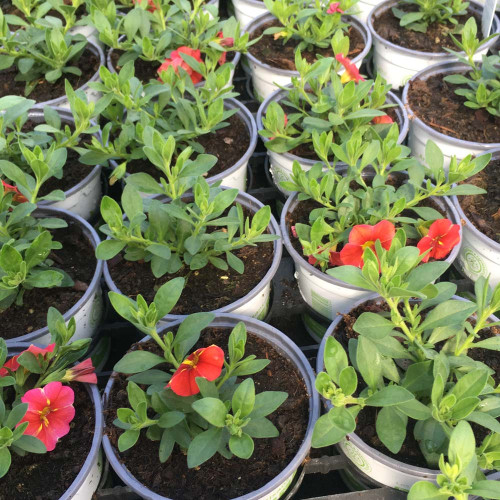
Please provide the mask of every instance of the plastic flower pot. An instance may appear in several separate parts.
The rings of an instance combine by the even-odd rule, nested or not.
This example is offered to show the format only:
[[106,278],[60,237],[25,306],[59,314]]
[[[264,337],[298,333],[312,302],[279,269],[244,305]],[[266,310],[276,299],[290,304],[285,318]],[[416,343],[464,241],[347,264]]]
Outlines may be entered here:
[[[103,310],[103,303],[100,279],[102,274],[103,262],[97,259],[96,267],[91,281],[83,296],[68,311],[60,311],[66,323],[73,316],[76,321],[76,331],[72,339],[74,341],[80,339],[93,337],[96,332],[102,316]],[[82,218],[75,214],[65,210],[48,207],[43,207],[36,210],[33,214],[38,217],[50,217],[63,218],[70,222],[80,226],[84,234],[94,248],[99,244],[100,240],[96,232],[89,223]],[[34,343],[41,346],[46,346],[50,343],[51,337],[47,325],[30,333],[6,340],[7,345],[9,346],[19,342]],[[43,289],[40,289],[39,293],[44,294]],[[59,306],[54,304],[56,308]]]
[[[459,200],[457,196],[453,196],[452,201],[459,215],[462,226],[462,243],[455,265],[459,270],[463,274],[474,281],[481,276],[490,277],[490,287],[495,287],[500,281],[500,244],[479,231],[469,219],[461,208]],[[500,159],[500,149],[492,151],[492,159],[496,160]]]
[[[99,81],[99,70],[97,70],[87,83],[75,90],[83,91],[86,95],[88,102],[96,102],[101,97],[101,93],[90,88],[88,84],[90,83]],[[61,96],[47,101],[37,103],[37,107],[42,108],[49,106],[70,109],[69,102],[65,94]],[[99,60],[100,66],[105,65],[105,56],[103,51],[100,46],[95,43],[91,40],[89,40],[85,50],[88,50],[96,56]],[[81,57],[84,57],[83,53]]]
[[364,23],[366,24],[371,11],[376,6],[380,4],[382,0],[360,0],[355,4],[354,8],[356,17],[360,19]]
[[[95,426],[93,434],[92,443],[89,453],[80,471],[65,493],[61,496],[59,500],[91,500],[99,484],[103,468],[103,459],[101,449],[101,443],[104,426],[104,420],[100,395],[97,386],[92,384],[84,384],[91,398],[94,409]],[[8,352],[9,356],[16,355],[25,350],[29,347],[29,343],[16,342],[8,345]],[[36,342],[37,346],[40,343]]]
[[[433,53],[410,49],[397,45],[381,37],[374,28],[373,23],[376,18],[398,4],[397,0],[386,0],[373,8],[368,17],[367,25],[373,39],[373,54],[374,72],[379,74],[396,89],[404,86],[406,82],[418,72],[432,65],[457,60],[454,56],[446,51]],[[492,39],[488,42],[475,54],[474,59],[480,61],[482,57],[494,44],[496,40]],[[471,0],[469,9],[480,17],[484,7]],[[500,32],[500,20],[495,16],[491,32]]]
[[[298,282],[300,292],[305,302],[317,313],[327,319],[334,320],[339,312],[352,309],[355,303],[366,300],[373,293],[343,282],[323,272],[318,268],[311,265],[304,258],[302,254],[296,251],[290,240],[288,224],[286,218],[289,213],[293,212],[299,202],[297,193],[293,193],[288,199],[281,214],[281,231],[284,244],[295,263],[295,276]],[[460,224],[460,219],[458,213],[449,199],[445,197],[434,197],[430,198],[442,209],[446,211],[447,217],[455,224]],[[453,248],[446,261],[452,263],[458,255],[459,245]]]
[[[277,500],[284,494],[290,485],[299,467],[306,458],[309,452],[314,424],[319,415],[319,397],[314,388],[314,374],[308,361],[294,342],[281,332],[269,325],[261,321],[241,315],[219,313],[210,327],[232,328],[240,321],[244,322],[248,332],[257,336],[270,344],[295,365],[303,377],[309,396],[309,421],[303,442],[296,455],[282,472],[271,481],[258,490],[237,498],[237,500]],[[107,459],[121,480],[143,499],[150,500],[168,500],[164,497],[151,491],[138,481],[122,463],[106,434],[103,438],[103,446]],[[107,400],[114,385],[114,373],[110,378],[103,394],[103,402]],[[169,329],[177,325],[179,321],[168,325]],[[150,339],[145,337],[142,342]]]
[[[442,74],[446,74],[450,75],[471,70],[468,66],[462,63],[456,62],[448,62],[450,63],[437,64],[421,71],[414,75],[404,88],[402,98],[404,104],[408,111],[410,122],[408,144],[412,151],[413,155],[423,160],[425,157],[425,146],[428,140],[434,141],[442,151],[444,156],[445,166],[448,166],[452,155],[455,155],[459,161],[469,154],[477,155],[493,149],[500,149],[500,141],[495,143],[484,143],[468,141],[455,138],[445,134],[431,127],[418,117],[412,109],[408,99],[408,95],[410,82],[418,79],[425,80],[435,75]],[[497,23],[497,31],[500,30]]]
[[[101,176],[101,166],[97,165],[90,169],[88,175],[77,184],[64,192],[67,199],[60,201],[52,201],[44,200],[38,203],[38,206],[65,209],[87,220],[97,213],[102,195]],[[37,124],[44,122],[44,118],[43,109],[39,106],[35,106],[28,114],[29,119]],[[74,121],[72,113],[68,110],[63,108],[54,108],[61,118],[64,123],[74,127]]]
[[[267,151],[270,163],[269,167],[274,185],[279,189],[282,194],[288,196],[292,193],[281,187],[281,182],[287,181],[291,181],[291,177],[293,168],[293,162],[297,161],[304,170],[310,170],[319,160],[313,160],[297,156],[289,152],[283,153],[278,153],[268,150]],[[395,109],[400,132],[398,139],[400,144],[405,140],[409,127],[408,115],[400,99],[393,92],[388,92],[386,103],[396,104]],[[280,102],[287,94],[287,90],[278,89],[268,96],[261,105],[258,111],[256,120],[258,130],[263,130],[262,118],[271,102]],[[337,161],[336,168],[339,169],[345,168],[345,163]],[[264,143],[269,142],[269,138],[261,137]],[[328,167],[325,166],[325,172]]]
[[85,23],[80,25],[76,25],[67,32],[73,36],[79,34],[84,36],[88,40],[94,44],[104,49],[104,45],[99,39],[99,32],[95,26],[91,24],[89,18]]
[[[271,281],[277,271],[281,260],[282,250],[282,240],[279,239],[272,242],[274,251],[272,263],[268,271],[262,278],[258,285],[253,288],[248,294],[228,305],[212,311],[216,313],[230,313],[262,319],[268,314],[271,292]],[[239,203],[244,208],[254,213],[264,206],[261,202],[246,193],[240,192],[236,198],[235,203]],[[104,277],[107,285],[110,290],[118,293],[122,293],[115,284],[112,279],[107,262],[105,260],[104,265]],[[272,234],[281,235],[279,225],[272,214],[268,230]],[[177,321],[187,317],[183,315],[167,314],[163,319],[165,321]]]
[[236,18],[240,23],[240,24],[244,29],[252,21],[261,15],[268,12],[268,10],[263,2],[259,0],[232,0],[232,4],[234,9],[234,14]]
[[[271,66],[259,60],[249,52],[245,55],[249,66],[253,84],[255,97],[260,100],[266,99],[269,95],[280,87],[290,84],[292,77],[299,77],[299,71],[287,70]],[[365,25],[355,17],[345,15],[342,19],[351,25],[361,33],[365,44],[363,51],[352,59],[358,69],[370,50],[372,42],[371,36]],[[248,24],[245,29],[250,35],[267,23],[276,19],[271,13],[265,12]],[[342,74],[344,70],[338,73]]]

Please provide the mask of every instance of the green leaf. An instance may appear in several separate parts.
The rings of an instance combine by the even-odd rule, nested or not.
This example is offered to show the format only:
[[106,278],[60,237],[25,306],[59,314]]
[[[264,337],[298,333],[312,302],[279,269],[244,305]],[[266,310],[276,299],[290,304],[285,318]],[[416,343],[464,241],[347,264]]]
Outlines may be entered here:
[[356,423],[354,418],[350,412],[344,407],[335,407],[329,411],[326,415],[322,415],[317,421],[313,431],[312,442],[312,446],[316,448],[333,445],[339,442],[347,435],[354,431],[356,427]]
[[232,408],[234,415],[239,409],[241,417],[245,417],[249,415],[252,411],[254,407],[255,401],[255,388],[254,383],[252,378],[247,378],[240,384],[236,390],[233,395],[232,402]]
[[373,390],[375,390],[382,379],[382,359],[374,343],[367,337],[360,336],[358,340],[356,358],[357,367],[367,385]]
[[122,251],[126,247],[126,242],[118,240],[108,239],[103,241],[97,246],[96,251],[96,257],[101,260],[108,260],[114,257]]
[[468,494],[475,495],[479,497],[484,498],[495,500],[500,500],[500,483],[496,480],[481,480],[473,483],[472,487],[467,492]]
[[476,305],[469,302],[456,300],[449,300],[439,304],[433,309],[429,313],[425,319],[418,328],[418,331],[429,330],[439,327],[454,324],[458,324],[464,322],[476,309]]
[[121,434],[118,440],[118,448],[120,452],[124,452],[134,446],[137,442],[139,438],[140,434],[140,430],[128,430]]
[[259,418],[257,419],[253,419],[245,426],[245,430],[248,435],[254,438],[271,438],[279,436],[279,432],[272,422],[265,418]]
[[361,269],[353,266],[341,266],[326,270],[326,273],[339,280],[357,287],[372,291],[377,291],[374,287],[363,275]]
[[14,428],[24,416],[28,408],[28,403],[21,403],[13,408],[8,415],[4,425],[10,429]]
[[365,403],[370,406],[381,407],[398,405],[413,400],[414,398],[413,394],[403,387],[395,385],[386,386],[366,399]]
[[202,417],[208,422],[216,427],[224,427],[227,413],[227,409],[223,402],[218,399],[214,398],[204,398],[194,402],[191,407]]
[[450,463],[461,463],[462,467],[462,470],[466,468],[469,463],[475,456],[475,437],[470,424],[462,420],[457,425],[451,434],[451,435],[448,447],[448,456]]
[[358,318],[352,328],[361,335],[364,335],[370,338],[381,339],[389,335],[394,328],[394,324],[392,322],[378,314],[367,312],[363,312]]
[[286,392],[276,391],[263,391],[265,392],[258,393],[255,397],[255,403],[252,412],[248,415],[252,420],[259,419],[268,415],[272,413],[288,398],[288,394]]
[[159,447],[159,458],[161,463],[165,463],[170,456],[172,452],[175,442],[174,434],[168,429],[163,431]]
[[331,335],[326,341],[324,353],[324,362],[327,373],[331,376],[335,383],[339,384],[339,377],[342,370],[348,366],[348,360],[346,352],[340,343]]
[[234,435],[230,437],[229,442],[229,448],[232,453],[236,456],[242,459],[248,459],[252,456],[254,449],[254,443],[251,437],[247,433],[242,433],[241,437]]
[[475,370],[468,373],[461,377],[447,394],[454,394],[457,398],[457,400],[464,399],[470,397],[478,397],[486,385],[488,378],[488,372],[486,370]]
[[46,447],[42,441],[35,437],[30,435],[24,435],[15,441],[15,446],[21,449],[30,453],[34,453],[41,454],[46,453]]
[[161,286],[155,294],[154,301],[157,311],[158,320],[166,316],[174,308],[182,293],[185,283],[185,279],[181,277],[177,277],[167,282]]
[[397,454],[400,450],[403,443],[406,437],[406,430],[408,417],[393,407],[387,406],[389,407],[383,407],[378,413],[376,423],[376,430],[378,436],[382,442],[392,453]]
[[170,412],[166,412],[161,415],[157,425],[162,428],[167,429],[173,427],[182,421],[185,417],[184,413],[177,411],[172,411]]
[[468,421],[473,422],[486,428],[495,433],[500,433],[500,424],[497,419],[493,417],[487,413],[475,411],[469,415],[464,418]]
[[201,331],[209,325],[214,319],[215,315],[212,313],[202,312],[204,313],[194,313],[186,317],[182,322],[175,336],[173,344],[175,356],[179,359],[184,358],[185,356],[196,343],[198,341]]
[[407,500],[448,500],[449,497],[448,494],[441,493],[438,487],[432,483],[425,481],[419,481],[414,484],[409,491]]
[[126,354],[114,367],[114,371],[132,374],[148,370],[161,363],[165,362],[164,358],[153,353],[145,351],[134,351]]
[[0,478],[1,478],[6,475],[10,467],[11,463],[11,455],[8,449],[9,448],[0,448]]
[[474,348],[478,348],[476,347],[487,349],[498,351],[500,351],[500,336],[494,336],[478,342],[475,342],[473,345]]
[[197,435],[192,441],[188,449],[187,460],[189,468],[195,468],[211,458],[217,451],[219,447],[222,434],[222,429],[214,427]]

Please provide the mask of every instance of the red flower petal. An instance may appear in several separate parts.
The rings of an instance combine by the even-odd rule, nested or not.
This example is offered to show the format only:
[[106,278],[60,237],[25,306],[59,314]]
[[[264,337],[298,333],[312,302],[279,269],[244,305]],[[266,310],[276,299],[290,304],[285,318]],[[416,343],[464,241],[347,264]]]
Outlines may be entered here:
[[350,265],[362,268],[363,262],[363,258],[362,260],[364,250],[362,246],[357,244],[347,243],[340,252],[340,257],[343,265]]
[[375,242],[376,240],[380,240],[381,244],[384,249],[388,250],[395,235],[395,226],[391,222],[386,220],[382,220],[374,226],[373,225],[371,240]]
[[348,241],[353,244],[362,245],[368,241],[372,241],[372,231],[373,227],[369,225],[364,224],[360,224],[353,227],[349,235]]
[[215,345],[212,345],[204,349],[200,349],[201,353],[199,353],[199,360],[196,366],[199,375],[210,381],[214,380],[220,375],[224,361],[224,351],[219,347]]
[[329,261],[331,266],[338,266],[343,265],[343,263],[341,257],[340,252],[334,251],[330,251],[329,257]]
[[387,115],[383,116],[374,117],[372,120],[372,123],[375,124],[389,124],[393,123],[393,121],[391,117]]

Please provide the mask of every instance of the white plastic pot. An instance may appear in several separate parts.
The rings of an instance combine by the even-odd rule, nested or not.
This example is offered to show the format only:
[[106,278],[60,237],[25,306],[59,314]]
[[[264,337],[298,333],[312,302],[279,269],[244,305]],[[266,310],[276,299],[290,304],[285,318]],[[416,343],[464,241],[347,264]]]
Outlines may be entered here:
[[374,7],[380,4],[384,0],[359,0],[354,6],[353,8],[355,12],[356,17],[360,19],[363,23],[367,23],[368,18],[370,13]]
[[[276,349],[297,368],[302,376],[309,395],[309,419],[304,439],[297,453],[287,466],[279,475],[257,490],[239,497],[234,500],[278,500],[288,489],[298,469],[307,457],[309,453],[314,425],[319,415],[319,397],[314,388],[314,374],[308,361],[297,345],[285,335],[273,327],[261,321],[236,314],[217,314],[215,320],[211,323],[211,327],[232,329],[240,321],[244,322],[248,331],[268,343]],[[167,498],[150,490],[137,480],[125,466],[119,458],[107,435],[103,439],[103,446],[109,462],[122,481],[143,499],[150,500],[168,500]],[[103,395],[103,401],[107,401],[113,386],[115,377],[111,375]],[[180,321],[169,325],[169,328],[177,325]],[[150,337],[145,337],[141,342],[146,341]]]
[[414,75],[404,88],[402,98],[404,104],[408,112],[410,123],[408,142],[408,146],[411,148],[413,155],[422,160],[425,160],[425,147],[428,140],[433,140],[442,151],[444,156],[445,167],[449,166],[450,160],[452,156],[456,156],[459,161],[470,154],[477,155],[491,150],[500,148],[500,136],[499,142],[493,143],[482,143],[463,140],[449,136],[433,128],[420,119],[411,108],[408,97],[410,82],[416,80],[426,80],[431,77],[438,74],[450,74],[463,73],[471,69],[464,64],[457,62],[451,62],[451,63],[437,64],[421,71]]
[[[308,263],[301,254],[297,252],[290,241],[288,225],[286,221],[287,215],[295,210],[298,204],[297,193],[293,193],[286,202],[281,215],[281,231],[284,244],[295,263],[295,277],[298,282],[299,289],[303,299],[316,313],[330,320],[334,320],[339,312],[352,309],[357,302],[367,300],[371,292],[343,282],[325,273]],[[433,197],[432,200],[442,209],[446,210],[448,218],[455,224],[459,224],[459,215],[447,197]],[[446,261],[452,263],[457,256],[459,251],[459,244],[452,250]]]
[[[281,182],[291,181],[293,162],[297,161],[304,170],[309,170],[319,161],[300,157],[290,153],[278,153],[268,150],[267,153],[269,157],[269,167],[274,185],[287,197],[292,193],[281,187]],[[409,125],[407,113],[400,99],[394,93],[390,92],[387,95],[387,103],[396,104],[395,110],[397,115],[400,132],[398,139],[398,143],[402,143],[405,139],[408,132]],[[265,114],[270,103],[274,101],[281,101],[286,95],[288,91],[279,89],[268,96],[259,108],[256,121],[258,130],[263,130],[262,118]],[[345,163],[339,162],[335,165],[339,168],[345,167]],[[261,137],[264,143],[269,142],[269,138]],[[323,168],[326,172],[327,167]]]
[[[101,165],[96,165],[90,170],[88,175],[77,184],[65,192],[66,199],[62,201],[50,201],[44,200],[39,202],[38,206],[56,208],[67,210],[87,220],[93,217],[98,212],[102,194],[101,175]],[[36,105],[28,114],[30,120],[36,123],[40,123],[44,121],[43,109]],[[54,108],[60,116],[63,122],[74,125],[73,116],[69,110],[61,108]]]
[[[262,100],[266,98],[281,86],[285,86],[291,83],[291,78],[300,76],[298,71],[289,70],[273,67],[259,60],[249,52],[245,55],[248,63],[253,82],[254,94],[257,99]],[[352,16],[343,16],[344,21],[350,24],[360,32],[363,38],[365,45],[364,50],[351,61],[359,68],[370,50],[372,42],[371,36],[365,25],[356,18]],[[256,18],[246,26],[245,31],[251,34],[267,23],[276,19],[272,14],[266,12]],[[339,72],[341,75],[344,71]]]
[[[269,306],[271,295],[271,281],[277,271],[281,260],[282,250],[282,240],[280,239],[273,241],[273,259],[270,267],[257,286],[256,286],[245,296],[228,305],[212,311],[216,313],[231,313],[261,319],[265,318],[269,310]],[[254,213],[264,206],[261,202],[244,192],[240,192],[234,201],[246,209]],[[104,263],[104,277],[107,285],[110,290],[118,293],[122,293],[113,281],[106,260]],[[280,235],[279,225],[272,214],[269,226],[270,233]],[[162,319],[165,321],[175,321],[185,318],[185,315],[168,314]]]
[[91,24],[89,19],[87,23],[79,25],[79,24],[75,25],[74,27],[69,30],[69,34],[73,35],[83,35],[87,40],[100,47],[104,49],[104,45],[99,39],[99,33],[96,27]]
[[[490,287],[495,287],[500,281],[500,244],[490,238],[478,230],[468,218],[462,209],[457,196],[453,196],[452,200],[461,220],[462,228],[462,243],[455,265],[461,273],[474,281],[481,276],[490,277]],[[492,151],[492,158],[496,160],[500,159],[500,149]]]
[[249,23],[264,13],[268,12],[268,10],[263,2],[258,0],[232,0],[232,4],[234,9],[234,14],[236,18],[240,23],[241,27],[245,28]]
[[[77,303],[67,311],[60,311],[66,323],[74,316],[76,323],[76,330],[72,340],[73,341],[85,338],[92,338],[96,332],[100,322],[103,312],[103,301],[100,281],[103,267],[103,262],[97,259],[96,269],[87,290]],[[46,217],[63,218],[70,223],[79,225],[82,229],[85,236],[90,242],[94,250],[100,242],[98,235],[89,223],[75,214],[65,210],[48,207],[43,207],[36,210],[33,214],[38,217]],[[8,346],[20,342],[33,343],[45,347],[50,343],[51,337],[47,325],[30,333],[6,340]],[[58,308],[58,303],[53,306]],[[44,293],[42,289],[38,293]]]
[[[406,82],[418,72],[434,64],[449,62],[457,59],[447,51],[431,53],[405,48],[390,42],[381,37],[375,30],[373,25],[374,19],[398,4],[397,0],[386,0],[373,8],[368,17],[367,25],[373,39],[373,55],[374,73],[382,75],[388,83],[392,84],[393,89],[398,89],[406,84]],[[482,57],[495,44],[495,38],[488,42],[475,54],[474,59],[480,61]],[[480,16],[484,7],[471,0],[469,9]],[[491,33],[500,32],[500,20],[495,16]]]

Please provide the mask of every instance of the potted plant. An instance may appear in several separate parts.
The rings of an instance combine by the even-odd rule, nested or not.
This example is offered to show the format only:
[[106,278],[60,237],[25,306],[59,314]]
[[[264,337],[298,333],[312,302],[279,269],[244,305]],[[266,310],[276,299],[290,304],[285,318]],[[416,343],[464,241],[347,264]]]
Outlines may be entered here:
[[[358,68],[370,50],[371,44],[371,37],[363,24],[354,17],[342,14],[349,11],[355,1],[348,0],[328,4],[319,0],[308,4],[297,0],[264,0],[265,4],[270,13],[264,13],[247,25],[246,30],[250,35],[250,41],[259,40],[249,50],[246,56],[250,67],[255,95],[261,100],[265,98],[279,87],[290,84],[292,77],[300,76],[295,61],[295,53],[298,48],[310,64],[320,57],[331,57],[341,53],[347,58],[352,59],[353,64]],[[343,35],[348,36],[349,42],[343,41]],[[339,51],[340,40],[343,48]]]
[[0,316],[4,324],[2,335],[8,344],[14,342],[35,341],[40,345],[47,345],[51,339],[45,320],[48,308],[56,302],[66,318],[75,317],[78,325],[74,340],[92,337],[96,330],[102,313],[102,301],[100,285],[102,262],[96,261],[92,250],[97,247],[100,240],[91,226],[81,218],[64,210],[51,208],[39,208],[27,199],[32,196],[32,189],[42,184],[40,174],[48,169],[47,164],[40,160],[33,159],[36,179],[28,174],[24,174],[16,165],[2,160],[3,169],[10,168],[15,174],[19,189],[2,181],[0,189],[0,219],[1,233],[0,270],[2,278],[0,285]]
[[488,277],[492,286],[496,286],[500,281],[500,244],[496,213],[498,212],[497,199],[494,193],[496,182],[490,181],[495,174],[495,167],[498,167],[500,158],[500,150],[491,151],[492,159],[486,168],[469,179],[470,183],[485,190],[485,194],[475,196],[464,193],[460,196],[454,196],[453,201],[462,222],[462,229],[463,241],[455,264],[461,272],[474,281],[480,276]]
[[[178,278],[162,285],[150,305],[139,295],[137,303],[124,296],[110,292],[110,299],[117,312],[148,336],[133,346],[115,366],[115,371],[105,390],[106,406],[111,432],[104,437],[104,448],[111,465],[123,481],[142,497],[159,499],[202,496],[206,498],[248,498],[279,497],[288,489],[297,469],[308,454],[312,428],[318,413],[318,402],[313,394],[312,370],[304,355],[290,339],[265,323],[238,315],[205,313],[194,314],[165,328],[157,329],[156,322],[169,313],[182,293],[183,279]],[[151,460],[150,465],[137,467],[137,456],[144,465],[144,455]],[[151,465],[162,463],[161,468]]]
[[[433,66],[416,74],[405,87],[403,94],[403,100],[410,116],[409,145],[416,156],[422,157],[424,144],[431,137],[443,151],[447,160],[453,155],[462,158],[469,154],[480,154],[491,149],[500,149],[500,102],[497,88],[500,81],[500,71],[498,67],[500,59],[498,55],[483,56],[480,63],[476,62],[476,56],[489,44],[476,38],[477,30],[475,20],[470,18],[463,30],[462,41],[454,40],[463,52],[452,52],[460,62],[451,62]],[[439,93],[439,101],[434,100]]]
[[105,196],[101,204],[101,214],[106,224],[100,228],[109,238],[101,243],[96,250],[97,257],[106,261],[104,275],[109,288],[130,297],[141,293],[149,302],[156,288],[172,277],[185,276],[187,282],[182,299],[168,319],[177,319],[193,312],[204,311],[233,312],[261,318],[265,317],[269,306],[271,280],[279,265],[282,249],[278,226],[271,213],[270,207],[237,190],[211,187],[200,176],[192,188],[192,192],[174,200],[144,200],[132,185],[125,186],[121,201],[126,217],[117,202]]
[[[102,141],[94,139],[88,147],[89,153],[82,155],[82,161],[94,164],[116,159],[115,168],[111,177],[111,184],[128,173],[147,172],[159,179],[156,163],[148,153],[150,149],[149,133],[153,128],[161,135],[175,137],[174,158],[188,146],[204,159],[206,168],[195,175],[208,174],[209,183],[221,181],[223,185],[244,190],[246,186],[246,173],[248,161],[255,148],[257,139],[254,120],[247,108],[233,98],[232,87],[227,87],[229,80],[229,67],[222,73],[208,75],[207,87],[195,87],[187,73],[181,69],[184,77],[180,78],[172,66],[162,76],[167,85],[155,81],[142,85],[134,75],[133,63],[128,61],[119,74],[112,73],[103,66],[100,71],[102,82],[91,85],[104,95],[98,105],[107,121],[102,130]],[[206,153],[216,155],[209,158]]]
[[[16,96],[7,96],[2,99],[1,111],[6,111],[0,129],[0,140],[4,146],[0,149],[0,171],[9,183],[18,183],[30,191],[25,195],[33,203],[38,203],[40,207],[49,206],[68,210],[88,220],[97,212],[101,197],[101,166],[97,165],[91,168],[79,162],[79,157],[85,150],[85,142],[98,132],[98,128],[91,120],[95,115],[95,106],[93,102],[88,103],[76,95],[67,81],[66,88],[70,109],[54,108],[48,106],[43,109],[34,107],[35,101]],[[43,158],[47,169],[41,172],[33,165]],[[33,172],[39,176],[39,183],[27,181]]]
[[[468,2],[447,0],[443,1],[434,0],[430,1],[417,0],[413,2],[409,0],[385,0],[371,11],[367,23],[373,39],[374,51],[374,72],[380,74],[397,90],[417,73],[435,64],[441,64],[454,61],[455,57],[446,50],[454,48],[453,34],[463,37],[461,31],[468,18],[481,19],[483,7],[474,1]],[[474,57],[479,60],[495,43],[493,38],[488,38]],[[491,33],[498,33],[500,29],[500,20],[495,16]]]
[[[364,139],[384,138],[392,130],[396,135],[391,134],[391,139],[401,143],[406,136],[408,125],[406,112],[401,102],[390,90],[381,77],[366,82],[352,63],[342,57],[335,58],[324,58],[311,65],[301,57],[299,50],[296,54],[296,64],[300,76],[292,79],[292,84],[284,89],[275,91],[262,103],[257,115],[257,125],[268,152],[272,177],[278,189],[287,196],[291,193],[284,189],[280,183],[291,180],[293,162],[297,161],[304,170],[308,170],[319,161],[323,162],[325,171],[334,165],[338,168],[346,167],[332,151],[332,144],[342,145],[358,130]],[[342,61],[347,70],[340,78],[337,73]],[[343,36],[338,48],[348,43],[348,38]],[[399,130],[390,128],[394,121],[398,123]],[[401,147],[401,152],[408,151],[406,147]]]
[[90,338],[69,343],[76,329],[74,317],[66,324],[60,313],[54,308],[49,308],[47,320],[51,334],[52,343],[46,348],[20,343],[7,347],[4,340],[0,337],[0,379],[2,386],[0,401],[0,425],[2,432],[0,452],[0,485],[3,491],[15,491],[22,497],[36,496],[42,492],[45,500],[67,500],[71,498],[90,500],[98,485],[102,467],[100,449],[103,427],[103,418],[99,393],[96,386],[97,378],[90,358],[71,366],[86,353]]
[[104,54],[100,48],[80,35],[71,35],[65,32],[64,28],[38,22],[30,23],[17,30],[9,24],[3,13],[0,9],[0,97],[14,94],[29,97],[44,106],[56,106],[68,108],[69,104],[65,94],[65,78],[68,78],[72,86],[86,92],[89,100],[96,100],[96,96],[89,91],[88,82],[98,80],[98,67],[104,63]]
[[[479,188],[468,186],[452,187],[455,182],[463,181],[484,167],[490,158],[480,157],[472,160],[470,156],[461,162],[452,162],[448,176],[444,174],[442,153],[432,142],[427,145],[427,167],[410,158],[397,158],[401,148],[392,141],[364,143],[356,132],[344,146],[333,145],[334,153],[349,166],[343,176],[330,169],[325,175],[319,163],[306,173],[295,163],[291,182],[283,182],[284,189],[295,192],[289,197],[282,212],[281,229],[285,246],[295,263],[299,288],[306,303],[319,314],[332,321],[340,311],[369,294],[361,288],[342,281],[334,272],[336,266],[347,264],[363,267],[362,252],[363,245],[374,244],[378,239],[388,248],[398,226],[403,228],[413,248],[417,246],[423,250],[428,236],[436,237],[445,233],[454,240],[452,245],[436,258],[452,262],[458,254],[461,228],[458,214],[446,196],[464,192],[482,192]],[[408,169],[408,182],[397,172]],[[400,160],[393,163],[392,157]]]
[[498,383],[497,354],[500,345],[496,327],[500,322],[492,315],[500,306],[500,288],[490,290],[487,279],[481,278],[475,283],[476,303],[453,297],[457,285],[445,282],[434,283],[448,267],[450,263],[424,260],[451,242],[446,236],[436,239],[422,255],[417,248],[406,246],[404,231],[399,229],[388,250],[379,242],[363,251],[365,266],[361,269],[351,266],[343,266],[330,270],[333,276],[375,293],[371,302],[358,303],[347,315],[338,317],[332,324],[324,338],[318,356],[316,387],[327,402],[329,409],[316,423],[312,444],[319,447],[337,443],[356,468],[378,483],[407,491],[420,479],[436,481],[441,454],[445,454],[454,441],[453,432],[461,421],[473,423],[475,436],[481,444],[477,451],[480,459],[471,462],[466,477],[476,477],[478,466],[487,470],[496,469],[495,460],[500,435]]

